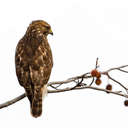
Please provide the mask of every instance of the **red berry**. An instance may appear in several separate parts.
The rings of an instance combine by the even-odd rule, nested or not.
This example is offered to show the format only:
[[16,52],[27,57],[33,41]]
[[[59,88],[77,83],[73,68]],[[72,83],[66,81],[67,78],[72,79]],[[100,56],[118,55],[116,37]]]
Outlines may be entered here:
[[97,78],[100,78],[101,77],[101,73],[99,72],[97,72],[96,75]]
[[108,84],[106,87],[106,90],[110,90],[111,92],[112,88],[112,85]]
[[125,106],[128,106],[128,100],[125,100],[124,103]]
[[97,78],[95,82],[97,84],[95,85],[100,85],[102,83],[101,79]]
[[91,75],[94,77],[96,77],[96,76],[98,72],[95,68],[94,70],[91,71]]

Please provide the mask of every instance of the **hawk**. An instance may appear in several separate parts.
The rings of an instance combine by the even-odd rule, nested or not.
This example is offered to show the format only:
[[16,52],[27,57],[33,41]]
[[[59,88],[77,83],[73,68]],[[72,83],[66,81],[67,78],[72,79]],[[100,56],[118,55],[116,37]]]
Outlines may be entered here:
[[47,92],[47,83],[49,79],[53,65],[53,61],[51,49],[48,42],[47,38],[48,34],[53,34],[51,27],[48,23],[42,20],[38,20],[32,22],[27,29],[26,33],[25,34],[19,42],[16,48],[15,59],[16,74],[18,78],[19,84],[23,87],[24,87],[26,94],[30,102],[31,113],[33,117],[39,117],[42,113],[42,101],[44,97]]

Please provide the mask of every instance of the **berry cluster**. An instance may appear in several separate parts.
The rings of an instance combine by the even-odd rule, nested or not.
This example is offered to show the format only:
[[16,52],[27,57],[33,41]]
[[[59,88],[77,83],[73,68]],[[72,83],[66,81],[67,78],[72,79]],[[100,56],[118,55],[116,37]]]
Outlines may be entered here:
[[92,77],[96,77],[95,83],[96,85],[100,85],[102,82],[100,78],[101,78],[101,73],[97,70],[95,69],[91,71],[91,73]]
[[[100,78],[101,78],[101,73],[96,69],[95,69],[91,71],[91,76],[96,78],[95,83],[95,84],[99,86],[99,84],[100,86],[102,82]],[[107,90],[109,90],[105,92],[109,93],[109,91],[112,91],[112,85],[111,84],[107,84],[106,89]],[[128,107],[128,100],[125,100],[124,103],[124,105]]]
[[[96,69],[95,69],[91,71],[91,75],[92,77],[96,77],[95,83],[96,85],[100,85],[102,82],[100,78],[101,78],[101,73]],[[106,87],[106,91],[107,90],[111,91],[112,89],[112,85],[108,84]]]
[[[100,85],[102,82],[100,78],[101,78],[101,73],[96,69],[92,70],[91,73],[92,77],[96,77],[95,83],[96,85]],[[110,84],[109,83],[106,87],[106,91],[107,90],[111,91],[112,89],[112,85]],[[108,93],[109,93],[109,92],[108,91]]]
[[[101,78],[101,73],[96,69],[92,70],[91,73],[92,77],[96,77],[95,83],[96,85],[100,85],[102,82],[100,78]],[[106,90],[110,90],[111,92],[112,88],[112,85],[108,84],[106,87]]]

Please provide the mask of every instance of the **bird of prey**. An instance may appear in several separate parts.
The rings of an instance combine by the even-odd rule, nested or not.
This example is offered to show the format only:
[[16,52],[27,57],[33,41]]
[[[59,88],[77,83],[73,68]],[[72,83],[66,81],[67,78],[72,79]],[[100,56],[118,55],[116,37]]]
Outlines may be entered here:
[[51,72],[53,65],[53,61],[51,49],[48,42],[47,38],[48,34],[53,34],[51,27],[48,23],[42,20],[36,20],[31,23],[27,29],[26,33],[25,34],[21,39],[18,44],[16,48],[15,59],[16,74],[18,78],[19,84],[23,87],[24,87],[26,94],[30,102],[31,113],[33,117],[39,117],[42,113],[42,101],[47,92],[47,85]]

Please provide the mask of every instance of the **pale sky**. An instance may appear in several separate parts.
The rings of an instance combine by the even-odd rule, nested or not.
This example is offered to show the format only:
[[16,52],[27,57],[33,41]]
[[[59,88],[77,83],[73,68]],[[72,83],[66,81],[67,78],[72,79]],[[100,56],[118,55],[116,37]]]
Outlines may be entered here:
[[[100,70],[103,71],[112,67],[128,64],[127,56],[128,52],[128,4],[127,0],[20,0],[22,1],[14,0],[5,0],[0,2],[0,40],[1,44],[0,51],[0,61],[1,59],[0,68],[0,104],[17,96],[24,93],[24,89],[18,83],[15,72],[15,62],[14,64],[15,49],[17,44],[24,34],[28,26],[31,21],[41,19],[47,21],[51,26],[55,36],[47,36],[53,53],[54,65],[51,76],[49,81],[65,80],[67,78],[82,74],[92,70],[95,66],[95,61],[98,56],[99,58]],[[118,96],[92,90],[80,90],[78,91],[67,92],[55,94],[49,94],[45,99],[43,109],[43,113],[41,117],[36,119],[30,115],[30,109],[28,99],[26,98],[6,108],[0,109],[0,127],[9,128],[7,127],[18,128],[28,127],[35,128],[72,128],[104,128],[113,127],[118,128],[127,127],[128,113],[128,107],[124,107],[123,103],[125,98]],[[127,74],[117,75],[115,71],[114,77],[118,80],[127,84],[128,83]],[[107,80],[102,77],[103,83],[101,87],[105,85]],[[119,85],[113,85],[114,88]]]

